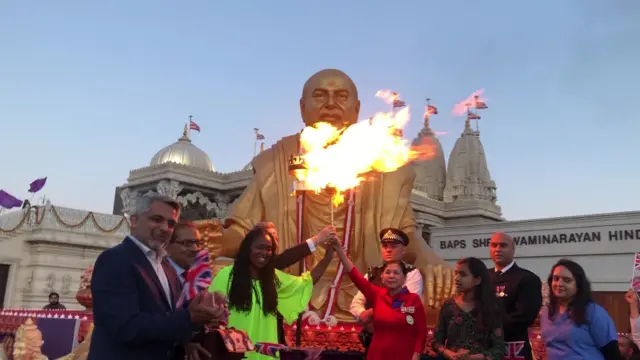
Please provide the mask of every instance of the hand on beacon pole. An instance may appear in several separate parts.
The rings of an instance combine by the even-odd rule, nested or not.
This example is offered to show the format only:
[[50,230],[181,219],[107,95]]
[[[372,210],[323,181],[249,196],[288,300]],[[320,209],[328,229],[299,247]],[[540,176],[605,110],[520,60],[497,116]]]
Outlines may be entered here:
[[336,232],[336,228],[333,226],[327,226],[316,235],[313,239],[315,245],[318,246],[323,245],[333,238],[337,238]]

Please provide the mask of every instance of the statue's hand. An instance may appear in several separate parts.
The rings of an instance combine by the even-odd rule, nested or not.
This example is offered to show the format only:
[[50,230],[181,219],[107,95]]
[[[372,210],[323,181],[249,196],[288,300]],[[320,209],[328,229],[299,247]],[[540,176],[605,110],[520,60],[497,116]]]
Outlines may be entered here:
[[428,265],[426,273],[426,292],[429,306],[436,309],[439,308],[443,301],[448,298],[453,294],[454,289],[452,285],[453,283],[453,272],[451,268],[448,264],[440,264],[436,265]]
[[206,220],[197,221],[194,223],[198,231],[200,232],[201,238],[209,252],[210,259],[214,259],[221,256],[223,249],[223,245],[221,241],[223,233],[223,226],[219,219],[212,219]]

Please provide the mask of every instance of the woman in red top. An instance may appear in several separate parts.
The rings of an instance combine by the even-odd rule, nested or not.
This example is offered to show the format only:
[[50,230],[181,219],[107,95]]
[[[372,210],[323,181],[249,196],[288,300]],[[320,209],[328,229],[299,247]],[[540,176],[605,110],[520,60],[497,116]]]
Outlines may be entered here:
[[334,247],[347,273],[355,285],[363,294],[373,310],[373,322],[374,332],[371,344],[367,352],[367,360],[418,360],[424,348],[427,334],[425,312],[420,298],[417,294],[411,293],[404,286],[407,270],[404,263],[400,261],[392,261],[384,264],[381,276],[383,287],[379,287],[371,283],[361,275],[347,256],[339,243],[334,243]]

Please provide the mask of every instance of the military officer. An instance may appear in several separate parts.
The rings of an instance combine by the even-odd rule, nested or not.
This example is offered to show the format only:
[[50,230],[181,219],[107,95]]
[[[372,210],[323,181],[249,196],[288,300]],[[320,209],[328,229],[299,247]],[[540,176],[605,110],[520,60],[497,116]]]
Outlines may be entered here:
[[[382,258],[384,262],[395,261],[400,261],[404,258],[406,246],[409,244],[409,238],[407,234],[400,230],[395,228],[386,228],[381,230],[379,235],[380,239],[381,251]],[[373,329],[372,321],[373,319],[373,311],[367,303],[363,294],[359,291],[354,297],[350,306],[350,311],[353,315],[364,327],[360,337],[362,344],[367,349],[372,339]],[[406,277],[405,285],[410,292],[415,293],[422,296],[423,288],[423,279],[419,270],[410,264],[405,264],[409,271]],[[381,277],[382,263],[381,265],[370,267],[365,276],[369,281],[381,287]]]

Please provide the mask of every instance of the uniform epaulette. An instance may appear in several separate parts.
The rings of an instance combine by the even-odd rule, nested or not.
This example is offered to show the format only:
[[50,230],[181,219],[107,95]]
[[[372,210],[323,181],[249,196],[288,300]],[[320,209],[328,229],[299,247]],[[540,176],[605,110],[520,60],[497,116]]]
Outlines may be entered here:
[[414,265],[407,263],[403,261],[404,265],[408,272],[410,272],[416,269],[416,267]]

